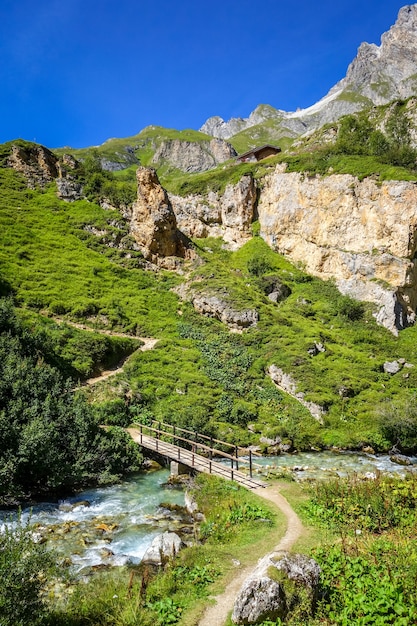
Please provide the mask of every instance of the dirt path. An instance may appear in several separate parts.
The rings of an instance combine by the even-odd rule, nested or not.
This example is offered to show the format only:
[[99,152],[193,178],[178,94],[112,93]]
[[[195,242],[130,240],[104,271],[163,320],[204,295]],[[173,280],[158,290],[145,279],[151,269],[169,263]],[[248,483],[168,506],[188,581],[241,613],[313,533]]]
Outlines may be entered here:
[[143,352],[149,350],[153,349],[158,340],[153,338],[148,338],[134,337],[144,343],[136,351],[130,355],[126,357],[121,361],[112,369],[103,371],[99,376],[87,379],[85,382],[86,385],[91,386],[106,379],[119,373],[122,371],[126,363],[132,356],[138,350]]
[[138,336],[114,331],[106,329],[102,329],[94,328],[86,324],[71,321],[58,317],[51,317],[52,320],[59,324],[65,324],[81,330],[107,335],[109,336],[126,338],[138,340],[145,342],[150,341],[155,343],[150,347],[153,347],[157,340],[155,339],[138,337]]
[[[222,626],[225,622],[229,613],[233,608],[234,603],[238,593],[244,581],[252,572],[256,563],[246,567],[237,574],[225,589],[223,593],[214,598],[215,604],[207,608],[201,619],[196,626]],[[300,519],[288,502],[279,492],[277,486],[273,486],[266,488],[260,488],[253,491],[258,495],[270,501],[274,504],[282,511],[286,518],[287,522],[287,529],[285,535],[275,547],[272,552],[289,551],[294,544],[301,535],[303,531],[303,527]]]
[[91,386],[121,372],[123,369],[126,363],[137,350],[144,352],[153,349],[158,341],[158,339],[147,337],[141,337],[104,329],[97,329],[82,323],[73,322],[57,317],[52,318],[57,324],[66,324],[81,330],[98,333],[109,336],[127,338],[141,341],[142,345],[136,350],[134,352],[123,359],[113,368],[104,371],[98,376],[87,379],[84,384]]

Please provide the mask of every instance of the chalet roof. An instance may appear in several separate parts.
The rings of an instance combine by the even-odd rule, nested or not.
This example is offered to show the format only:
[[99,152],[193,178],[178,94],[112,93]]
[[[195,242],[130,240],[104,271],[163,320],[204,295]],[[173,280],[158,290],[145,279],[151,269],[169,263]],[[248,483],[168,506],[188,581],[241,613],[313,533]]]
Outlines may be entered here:
[[252,149],[242,154],[238,155],[237,159],[241,159],[249,156],[252,155],[257,156],[255,155],[266,148],[271,148],[277,151],[277,152],[281,152],[281,148],[278,148],[280,147],[269,144],[264,144],[264,145]]

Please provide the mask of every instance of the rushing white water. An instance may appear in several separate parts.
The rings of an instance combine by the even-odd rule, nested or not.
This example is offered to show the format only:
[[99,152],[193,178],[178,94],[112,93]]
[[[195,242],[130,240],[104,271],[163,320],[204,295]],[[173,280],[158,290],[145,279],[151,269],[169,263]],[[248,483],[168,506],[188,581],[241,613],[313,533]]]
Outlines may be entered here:
[[417,457],[410,457],[411,466],[403,466],[391,461],[388,455],[363,454],[347,452],[304,452],[296,454],[285,454],[277,456],[254,458],[255,465],[261,465],[264,469],[258,473],[273,473],[282,470],[291,472],[297,480],[323,478],[334,476],[344,476],[354,473],[372,478],[378,472],[403,476],[409,471],[417,471]]
[[[139,562],[155,536],[167,529],[178,525],[172,515],[167,518],[157,509],[161,502],[184,505],[184,492],[173,489],[168,489],[163,486],[169,475],[167,469],[154,472],[139,474],[117,485],[85,491],[76,496],[56,503],[44,502],[22,511],[22,522],[29,520],[35,525],[35,538],[40,541],[45,541],[61,555],[71,559],[75,572],[101,565],[120,565]],[[0,521],[10,524],[10,512],[0,511]]]

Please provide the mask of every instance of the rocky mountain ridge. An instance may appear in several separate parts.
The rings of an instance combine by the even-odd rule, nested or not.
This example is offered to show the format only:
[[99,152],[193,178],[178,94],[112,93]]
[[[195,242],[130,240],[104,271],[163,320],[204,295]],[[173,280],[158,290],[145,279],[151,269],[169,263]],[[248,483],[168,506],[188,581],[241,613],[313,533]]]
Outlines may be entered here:
[[271,118],[281,124],[287,136],[301,135],[314,130],[326,123],[335,121],[344,115],[355,112],[370,106],[384,104],[396,99],[405,99],[415,94],[417,86],[417,4],[401,7],[396,23],[381,37],[381,45],[362,43],[355,58],[348,67],[346,76],[333,87],[324,98],[308,108],[293,112],[287,112],[263,105],[258,106],[247,118],[232,118],[228,122],[217,116],[209,118],[202,126],[200,130],[216,137],[228,139],[241,131],[262,123]]

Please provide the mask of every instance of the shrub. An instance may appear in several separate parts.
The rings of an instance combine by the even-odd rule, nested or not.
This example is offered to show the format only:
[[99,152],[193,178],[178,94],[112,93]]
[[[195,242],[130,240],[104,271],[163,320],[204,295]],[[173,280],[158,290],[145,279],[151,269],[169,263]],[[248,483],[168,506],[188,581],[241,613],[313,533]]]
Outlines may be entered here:
[[0,537],[0,576],[2,583],[0,587],[0,622],[2,626],[25,626],[29,624],[37,624],[46,610],[44,589],[47,582],[58,575],[58,569],[52,552],[45,549],[43,545],[35,543],[31,528],[28,524],[24,524],[19,520],[14,528],[6,525]]
[[349,297],[345,296],[342,296],[338,298],[336,307],[339,314],[344,317],[351,321],[356,321],[362,319],[365,312],[365,306],[360,302],[353,300]]
[[417,450],[417,409],[416,398],[414,398],[398,403],[390,402],[385,404],[379,411],[378,420],[379,429],[383,437],[393,445],[399,447],[401,450],[410,452]]
[[270,264],[266,257],[262,256],[254,257],[248,260],[247,264],[247,268],[249,273],[255,276],[260,276],[264,274],[272,269]]

